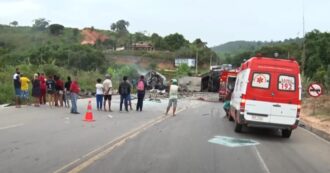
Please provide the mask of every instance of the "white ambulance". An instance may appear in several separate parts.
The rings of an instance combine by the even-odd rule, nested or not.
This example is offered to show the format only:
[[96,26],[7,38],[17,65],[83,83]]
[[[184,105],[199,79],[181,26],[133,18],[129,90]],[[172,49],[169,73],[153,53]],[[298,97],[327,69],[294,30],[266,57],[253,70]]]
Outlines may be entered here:
[[235,132],[241,132],[243,126],[250,127],[257,127],[281,129],[282,137],[289,138],[293,129],[297,128],[299,118],[301,103],[301,81],[299,65],[295,60],[276,59],[264,57],[253,57],[242,64],[237,77],[234,90],[232,94],[230,111],[228,118],[235,121]]

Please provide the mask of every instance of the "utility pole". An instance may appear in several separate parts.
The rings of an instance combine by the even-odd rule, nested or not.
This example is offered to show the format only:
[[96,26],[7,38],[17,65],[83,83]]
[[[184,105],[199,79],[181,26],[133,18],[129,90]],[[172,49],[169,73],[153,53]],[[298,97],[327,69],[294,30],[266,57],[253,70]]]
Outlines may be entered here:
[[301,71],[303,76],[304,74],[305,65],[306,61],[305,63],[306,59],[306,54],[305,47],[306,49],[305,42],[305,19],[304,15],[305,17],[304,12],[304,0],[302,0],[303,6],[303,17],[302,15],[303,22],[302,20],[303,28],[303,43],[302,58],[302,63],[301,61],[302,65],[300,66],[302,66]]

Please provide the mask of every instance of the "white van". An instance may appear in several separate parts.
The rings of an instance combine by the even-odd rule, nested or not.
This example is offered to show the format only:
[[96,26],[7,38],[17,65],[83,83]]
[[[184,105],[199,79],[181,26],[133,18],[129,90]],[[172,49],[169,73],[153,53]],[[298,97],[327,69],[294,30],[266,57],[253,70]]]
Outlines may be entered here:
[[251,127],[257,127],[281,129],[282,133],[282,137],[289,138],[293,129],[297,128],[299,120],[301,97],[301,83],[299,65],[295,60],[276,59],[263,57],[254,57],[243,63],[237,76],[234,90],[232,94],[230,111],[229,112],[229,119],[235,121],[235,132],[241,132],[242,126]]

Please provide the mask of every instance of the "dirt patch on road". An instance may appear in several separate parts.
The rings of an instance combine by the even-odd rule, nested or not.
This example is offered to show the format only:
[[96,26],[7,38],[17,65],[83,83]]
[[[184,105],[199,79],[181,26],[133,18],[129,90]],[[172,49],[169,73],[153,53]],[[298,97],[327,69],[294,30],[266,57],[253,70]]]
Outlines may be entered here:
[[[307,98],[303,100],[301,116],[301,120],[305,122],[308,125],[314,128],[322,131],[328,134],[330,134],[330,95],[324,95],[316,99],[314,98]],[[315,105],[315,110],[314,107],[314,103]],[[313,111],[314,108],[314,113]]]

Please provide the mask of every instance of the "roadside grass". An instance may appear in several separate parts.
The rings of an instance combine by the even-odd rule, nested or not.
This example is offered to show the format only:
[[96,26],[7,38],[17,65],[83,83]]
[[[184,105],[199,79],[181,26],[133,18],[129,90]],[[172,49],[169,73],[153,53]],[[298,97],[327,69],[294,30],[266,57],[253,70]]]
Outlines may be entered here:
[[[314,98],[308,97],[303,100],[302,109],[304,115],[308,116],[312,116],[321,120],[322,121],[330,121],[330,95],[328,94],[324,94],[318,98]],[[315,111],[313,115],[313,112],[314,107],[315,105]]]

